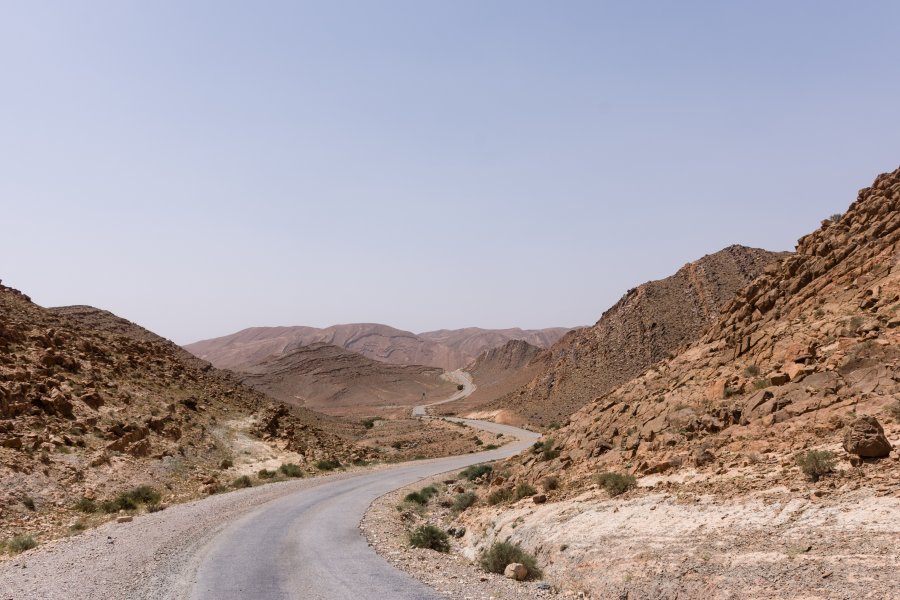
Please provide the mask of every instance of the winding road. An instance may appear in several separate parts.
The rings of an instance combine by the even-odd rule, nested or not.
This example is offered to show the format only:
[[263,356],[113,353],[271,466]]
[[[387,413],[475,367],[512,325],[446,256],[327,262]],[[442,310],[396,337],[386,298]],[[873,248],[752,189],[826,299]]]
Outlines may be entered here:
[[[421,600],[442,598],[437,592],[396,569],[372,550],[358,527],[368,506],[382,494],[438,474],[510,456],[532,445],[538,434],[501,424],[463,419],[452,420],[516,439],[499,450],[413,462],[354,473],[345,473],[314,479],[271,484],[176,506],[163,512],[140,516],[131,524],[110,523],[77,537],[49,544],[13,563],[0,564],[0,600],[11,598],[94,598],[208,600],[343,600],[349,598],[399,600]],[[467,374],[458,371],[453,376],[466,387],[450,400],[463,398],[475,388]]]

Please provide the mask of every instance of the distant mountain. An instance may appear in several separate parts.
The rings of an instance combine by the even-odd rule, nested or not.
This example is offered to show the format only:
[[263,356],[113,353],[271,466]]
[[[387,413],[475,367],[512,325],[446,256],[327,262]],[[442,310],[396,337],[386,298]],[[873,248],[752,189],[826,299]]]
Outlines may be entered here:
[[423,365],[452,370],[464,367],[484,351],[502,345],[511,339],[521,340],[542,348],[549,346],[567,332],[567,328],[554,328],[535,330],[524,330],[517,328],[497,330],[474,328],[435,331],[418,334],[379,324],[361,323],[330,326],[322,329],[301,326],[285,327],[258,327],[246,329],[230,335],[197,342],[184,346],[188,351],[220,368],[242,370],[268,358],[302,347],[318,343],[333,345],[356,352],[373,360],[402,365]]
[[334,345],[317,342],[306,346],[298,347],[270,357],[254,365],[244,367],[238,375],[244,385],[259,390],[278,400],[335,415],[372,414],[374,409],[413,405],[421,402],[423,392],[430,398],[450,397],[457,385],[443,378],[443,369],[433,367],[383,363]]
[[533,361],[541,362],[544,366],[526,385],[480,407],[483,412],[518,416],[511,421],[545,425],[565,423],[571,414],[598,396],[641,374],[654,364],[699,338],[716,320],[722,307],[733,299],[735,294],[788,254],[734,245],[684,266],[672,276],[643,284],[627,292],[616,304],[606,311],[595,325],[568,333]]

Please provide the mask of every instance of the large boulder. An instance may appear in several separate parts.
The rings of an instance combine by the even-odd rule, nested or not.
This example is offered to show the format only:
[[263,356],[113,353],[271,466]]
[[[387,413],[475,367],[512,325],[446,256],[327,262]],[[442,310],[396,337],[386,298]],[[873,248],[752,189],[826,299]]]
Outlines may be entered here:
[[528,570],[526,566],[520,563],[510,563],[505,567],[504,574],[505,577],[519,581],[525,580],[528,575]]
[[868,458],[878,458],[888,456],[892,448],[891,443],[887,440],[882,427],[874,416],[862,416],[851,424],[844,437],[843,447],[849,453]]

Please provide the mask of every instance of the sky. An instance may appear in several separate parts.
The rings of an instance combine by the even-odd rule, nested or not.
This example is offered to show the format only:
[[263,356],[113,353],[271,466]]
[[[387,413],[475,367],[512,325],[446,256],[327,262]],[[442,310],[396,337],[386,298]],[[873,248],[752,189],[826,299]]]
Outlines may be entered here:
[[416,332],[468,326],[532,328],[591,324],[628,289],[734,243],[785,251],[832,213],[842,212],[877,174],[900,166],[899,2],[549,2],[508,1],[134,2],[0,1],[0,279],[46,306],[88,304],[112,311],[182,344],[252,326],[380,322]]

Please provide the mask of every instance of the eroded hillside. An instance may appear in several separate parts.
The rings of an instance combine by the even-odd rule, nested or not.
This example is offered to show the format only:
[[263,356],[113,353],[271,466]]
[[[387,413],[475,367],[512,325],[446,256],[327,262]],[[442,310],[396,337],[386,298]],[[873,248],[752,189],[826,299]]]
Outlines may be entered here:
[[861,190],[846,214],[825,220],[819,230],[800,239],[795,254],[774,265],[727,303],[708,333],[676,356],[661,361],[645,373],[601,395],[573,415],[567,426],[544,437],[531,451],[509,459],[485,485],[487,498],[515,498],[513,490],[527,490],[523,501],[502,501],[467,516],[472,554],[494,540],[511,540],[534,552],[550,577],[588,597],[769,598],[893,598],[898,588],[896,547],[900,504],[900,308],[900,172],[881,174],[871,187]]
[[220,368],[240,370],[273,356],[304,346],[321,343],[337,346],[360,354],[372,360],[403,365],[424,365],[452,371],[464,367],[485,350],[502,345],[512,339],[519,339],[541,347],[549,346],[567,331],[564,327],[535,330],[510,329],[496,330],[470,328],[455,330],[443,330],[416,334],[380,324],[358,323],[333,326],[321,329],[308,327],[261,327],[251,328],[226,336],[197,342],[184,346],[190,352]]
[[761,274],[768,267],[786,254],[734,245],[688,264],[668,278],[643,284],[629,291],[612,307],[605,312],[594,326],[570,332],[548,349],[540,359],[544,366],[523,386],[481,406],[483,414],[503,414],[507,421],[548,427],[565,423],[571,414],[601,394],[629,380],[701,336],[718,317],[720,309],[733,298],[734,294]]
[[59,533],[84,514],[74,508],[83,497],[98,503],[134,486],[148,484],[162,492],[162,502],[177,501],[227,486],[235,476],[261,462],[291,461],[312,472],[312,462],[328,459],[346,462],[362,458],[369,452],[344,441],[335,434],[347,426],[302,409],[291,410],[239,384],[234,378],[189,355],[176,345],[110,313],[88,307],[44,309],[14,289],[0,285],[0,481],[0,539],[19,533]]

